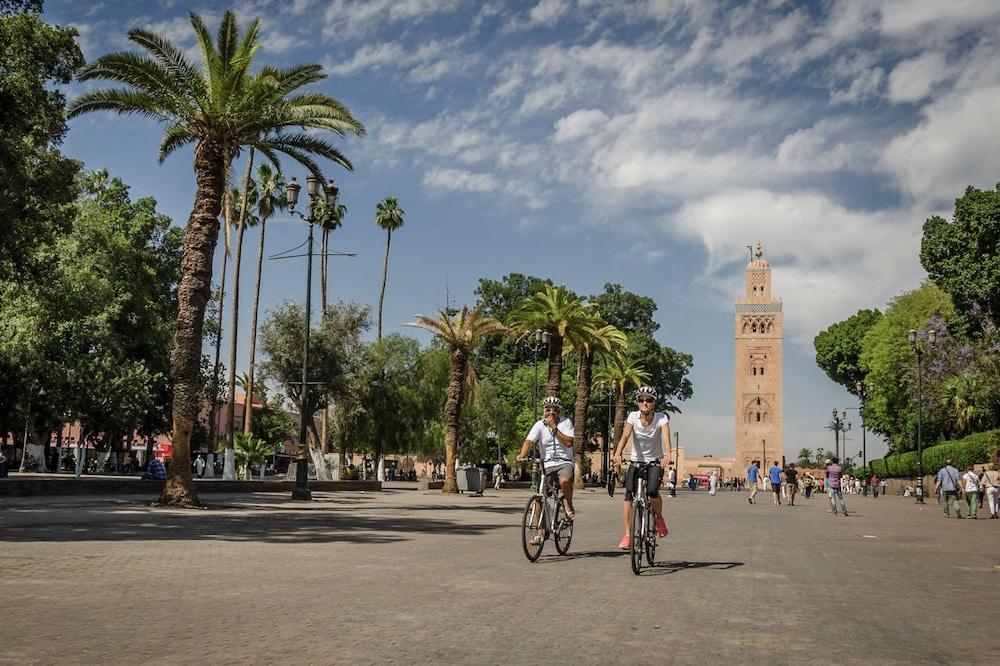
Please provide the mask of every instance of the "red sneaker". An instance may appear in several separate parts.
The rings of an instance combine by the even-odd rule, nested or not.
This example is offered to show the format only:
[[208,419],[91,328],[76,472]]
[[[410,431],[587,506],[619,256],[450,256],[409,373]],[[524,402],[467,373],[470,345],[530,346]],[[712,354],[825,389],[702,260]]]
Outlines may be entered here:
[[656,519],[655,525],[657,532],[658,537],[662,538],[668,535],[668,530],[664,520],[661,516]]
[[619,543],[618,548],[622,550],[629,550],[631,545],[631,539],[630,535],[624,535]]

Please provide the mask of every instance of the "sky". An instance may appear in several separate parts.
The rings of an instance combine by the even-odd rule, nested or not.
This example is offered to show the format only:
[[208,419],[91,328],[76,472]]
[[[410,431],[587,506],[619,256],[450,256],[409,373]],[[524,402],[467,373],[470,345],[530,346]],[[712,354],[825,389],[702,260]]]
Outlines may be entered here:
[[[918,259],[922,223],[933,214],[949,215],[967,185],[991,189],[1000,179],[1000,2],[989,0],[829,0],[824,2],[668,0],[546,0],[508,3],[453,0],[249,0],[229,3],[47,0],[46,20],[77,27],[86,58],[128,48],[127,29],[142,26],[162,34],[198,58],[186,12],[195,11],[214,29],[224,9],[233,8],[244,24],[258,16],[263,24],[258,64],[321,63],[330,77],[315,87],[340,99],[367,128],[367,136],[339,141],[355,171],[330,167],[349,212],[332,248],[358,255],[331,259],[331,298],[376,304],[386,235],[374,225],[374,205],[385,196],[396,196],[407,215],[391,246],[384,329],[429,338],[403,326],[414,315],[474,301],[478,280],[518,272],[545,277],[585,295],[600,293],[609,281],[656,300],[660,342],[693,355],[694,396],[672,420],[689,454],[733,455],[733,300],[741,296],[747,245],[759,240],[774,271],[773,292],[784,301],[784,453],[792,458],[800,448],[831,448],[830,411],[858,406],[815,365],[812,341],[818,332],[863,308],[878,308],[926,278]],[[153,196],[178,225],[186,222],[195,192],[190,151],[155,160],[161,128],[149,120],[95,114],[72,121],[63,151],[128,182],[135,196]],[[266,262],[262,310],[305,296],[305,261]],[[305,241],[306,226],[284,214],[268,224],[268,255]],[[244,262],[239,371],[246,369],[253,259]],[[862,449],[857,412],[849,412],[848,452]],[[868,458],[884,454],[885,444],[868,434]],[[244,251],[255,257],[257,234],[249,232]],[[74,83],[66,91],[70,99],[87,87]],[[304,181],[302,169],[288,164],[287,173]]]

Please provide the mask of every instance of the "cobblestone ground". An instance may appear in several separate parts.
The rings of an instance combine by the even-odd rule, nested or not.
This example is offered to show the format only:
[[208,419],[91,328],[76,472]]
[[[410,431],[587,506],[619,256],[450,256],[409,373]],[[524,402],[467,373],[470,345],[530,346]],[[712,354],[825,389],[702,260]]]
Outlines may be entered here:
[[550,541],[540,561],[530,565],[521,552],[519,523],[527,491],[512,490],[479,498],[396,489],[381,493],[317,495],[312,503],[296,503],[277,496],[209,496],[210,508],[198,512],[155,508],[136,498],[35,498],[0,500],[0,572],[3,627],[0,664],[284,663],[345,664],[475,663],[479,664],[702,663],[710,659],[790,664],[823,659],[846,663],[998,663],[997,611],[1000,605],[1000,521],[945,520],[934,501],[920,509],[908,499],[848,497],[850,518],[830,516],[824,499],[801,500],[801,506],[774,508],[762,493],[760,505],[748,506],[746,493],[685,493],[667,502],[671,535],[661,543],[659,565],[637,578],[615,546],[621,535],[621,498],[590,490],[578,495],[576,532],[569,557],[557,557]]

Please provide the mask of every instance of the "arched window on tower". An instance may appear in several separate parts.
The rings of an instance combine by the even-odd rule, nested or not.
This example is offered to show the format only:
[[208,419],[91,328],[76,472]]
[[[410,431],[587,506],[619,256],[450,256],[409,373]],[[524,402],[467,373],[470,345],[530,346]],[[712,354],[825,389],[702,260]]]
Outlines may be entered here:
[[756,420],[757,422],[761,422],[761,412],[757,411],[759,412],[756,412]]

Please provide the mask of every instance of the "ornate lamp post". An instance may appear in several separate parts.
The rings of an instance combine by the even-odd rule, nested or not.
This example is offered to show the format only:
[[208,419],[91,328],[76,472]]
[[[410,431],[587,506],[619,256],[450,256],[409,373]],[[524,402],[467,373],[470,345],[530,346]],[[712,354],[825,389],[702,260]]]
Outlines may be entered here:
[[612,445],[615,443],[611,441],[613,433],[613,408],[614,384],[611,382],[602,382],[598,382],[598,392],[604,392],[607,388],[607,396],[608,418],[606,428],[606,433],[602,460],[604,480],[606,481],[607,476],[610,472],[611,462],[610,457]]
[[834,407],[832,414],[833,419],[830,428],[834,431],[835,437],[835,454],[838,459],[841,459],[840,448],[840,440],[839,433],[843,432],[845,434],[844,438],[845,452],[846,455],[846,432],[851,429],[851,424],[846,421],[846,411],[838,412]]
[[531,347],[533,355],[534,378],[533,381],[533,404],[534,416],[536,421],[540,418],[538,410],[539,405],[538,396],[538,353],[543,346],[548,346],[550,339],[550,333],[541,329],[536,329],[534,336],[534,342]]
[[[918,391],[918,405],[917,438],[918,455],[917,466],[918,478],[916,490],[916,503],[924,503],[924,496],[922,454],[922,357],[926,350],[923,344],[918,344],[917,331],[912,329],[907,333],[907,339],[917,359]],[[936,345],[937,331],[932,329],[927,332],[926,346],[932,347]]]
[[285,187],[286,200],[290,212],[309,224],[307,258],[305,320],[300,408],[299,446],[296,462],[296,485],[292,493],[292,500],[311,500],[311,493],[307,487],[308,469],[307,419],[312,417],[308,405],[308,385],[309,342],[311,313],[311,294],[314,230],[316,224],[326,225],[332,222],[332,213],[339,190],[331,180],[322,186],[326,204],[323,214],[317,215],[317,205],[320,201],[321,181],[311,173],[307,178],[307,191],[310,207],[309,214],[305,215],[295,208],[298,202],[301,187],[293,177]]

